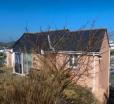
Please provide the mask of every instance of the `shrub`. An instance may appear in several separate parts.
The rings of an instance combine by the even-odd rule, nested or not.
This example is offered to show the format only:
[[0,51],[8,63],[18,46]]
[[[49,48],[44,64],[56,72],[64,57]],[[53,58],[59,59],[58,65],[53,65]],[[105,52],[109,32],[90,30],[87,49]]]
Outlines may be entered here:
[[1,89],[0,94],[0,104],[96,104],[96,102],[95,98],[92,94],[89,89],[81,87],[82,86],[77,86],[71,81],[70,77],[69,70],[63,70],[59,71],[55,70],[46,70],[38,71],[32,70],[29,75],[25,77],[20,81],[15,80],[13,79],[3,85],[0,89]]
[[98,104],[98,102],[95,98],[93,94],[91,93],[90,89],[82,87],[83,86],[77,86],[79,85],[75,86],[73,85],[74,86],[69,86],[66,90],[65,88],[65,92],[64,90],[67,101],[73,102],[73,104]]

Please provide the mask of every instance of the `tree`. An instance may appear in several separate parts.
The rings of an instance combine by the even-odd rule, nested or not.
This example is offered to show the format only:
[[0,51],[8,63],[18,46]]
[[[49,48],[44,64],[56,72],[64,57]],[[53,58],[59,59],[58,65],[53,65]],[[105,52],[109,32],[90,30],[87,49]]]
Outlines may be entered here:
[[[13,104],[11,103],[18,104],[22,103],[25,104],[95,104],[97,103],[95,98],[93,94],[91,93],[91,89],[86,88],[79,85],[79,83],[83,78],[83,83],[86,79],[85,78],[91,77],[96,73],[92,73],[92,67],[90,63],[92,63],[91,59],[94,59],[94,56],[89,57],[88,51],[89,52],[94,48],[96,48],[93,50],[97,50],[97,47],[94,47],[93,46],[96,39],[95,36],[96,32],[91,32],[90,30],[90,35],[87,47],[83,48],[80,45],[82,44],[82,38],[80,34],[79,38],[79,42],[80,44],[76,48],[82,48],[81,51],[82,49],[82,54],[76,55],[75,53],[74,55],[63,53],[61,55],[61,52],[55,49],[60,45],[61,42],[61,47],[64,47],[64,42],[69,40],[65,40],[65,36],[64,31],[62,36],[60,37],[58,41],[55,40],[54,44],[51,43],[49,35],[48,38],[49,46],[52,51],[47,51],[41,52],[41,54],[37,54],[36,57],[38,60],[32,65],[39,63],[40,63],[40,66],[36,66],[35,70],[32,70],[24,80],[20,83],[14,83],[9,86],[12,88],[6,89],[5,96],[5,98],[3,98],[3,104]],[[35,54],[36,53],[36,49],[38,49],[38,45],[32,50]],[[96,41],[96,46],[101,41]],[[39,43],[41,44],[40,48],[42,49],[42,45],[44,45],[43,43]],[[29,41],[30,44],[34,43],[31,41]],[[73,70],[75,66],[76,70]],[[50,30],[48,33],[50,34]],[[73,42],[72,40],[72,44],[74,44]],[[76,59],[73,58],[76,57]],[[18,98],[15,97],[19,96],[18,97]],[[59,33],[58,36],[60,35]],[[70,65],[69,67],[67,66]]]

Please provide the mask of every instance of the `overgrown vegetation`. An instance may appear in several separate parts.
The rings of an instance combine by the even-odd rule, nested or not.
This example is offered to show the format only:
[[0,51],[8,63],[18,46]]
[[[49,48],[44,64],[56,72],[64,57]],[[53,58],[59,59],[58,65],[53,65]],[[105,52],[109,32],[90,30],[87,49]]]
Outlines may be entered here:
[[[14,78],[8,79],[10,80],[4,83],[0,86],[0,104],[98,104],[98,102],[95,97],[92,93],[90,89],[88,88],[83,87],[77,84],[77,83],[82,76],[89,76],[90,74],[91,66],[89,66],[88,62],[90,62],[91,58],[89,57],[83,57],[83,55],[80,55],[80,56],[76,58],[76,63],[80,64],[80,66],[79,68],[78,66],[74,74],[73,72],[75,71],[72,70],[75,63],[74,62],[72,66],[66,68],[70,60],[68,55],[64,55],[65,59],[59,59],[59,58],[63,56],[60,56],[54,50],[54,53],[50,54],[51,53],[38,56],[38,62],[36,59],[36,63],[34,63],[38,68],[34,70],[31,71],[28,75],[29,76],[24,77],[20,80],[15,80]],[[57,58],[58,57],[58,61],[64,60],[63,61],[62,65],[61,62],[55,63],[55,62],[57,59]],[[41,67],[38,67],[37,65],[41,60]],[[92,48],[91,44],[89,44],[89,49]],[[65,40],[62,40],[63,36],[60,40],[63,42]],[[92,41],[89,41],[89,43],[93,43],[93,39]],[[35,50],[39,48],[37,46]],[[83,70],[82,69],[81,71],[82,67],[84,67]],[[75,81],[73,80],[74,78],[75,76]],[[57,54],[58,56],[57,57],[56,57]]]
[[69,70],[63,70],[59,71],[55,70],[41,70],[43,71],[37,70],[32,70],[28,76],[24,77],[20,80],[15,80],[15,79],[11,77],[8,81],[1,85],[0,86],[0,104],[97,104],[97,102],[95,98],[92,94],[90,90],[77,85],[71,81],[70,77],[70,73]]

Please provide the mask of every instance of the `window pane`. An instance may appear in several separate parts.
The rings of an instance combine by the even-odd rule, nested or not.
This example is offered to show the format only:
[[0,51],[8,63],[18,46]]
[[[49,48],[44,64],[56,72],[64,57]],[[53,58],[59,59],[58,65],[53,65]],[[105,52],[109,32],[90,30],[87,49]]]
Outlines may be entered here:
[[69,60],[69,66],[71,67],[73,67],[77,66],[77,55],[72,55],[74,54],[70,55]]

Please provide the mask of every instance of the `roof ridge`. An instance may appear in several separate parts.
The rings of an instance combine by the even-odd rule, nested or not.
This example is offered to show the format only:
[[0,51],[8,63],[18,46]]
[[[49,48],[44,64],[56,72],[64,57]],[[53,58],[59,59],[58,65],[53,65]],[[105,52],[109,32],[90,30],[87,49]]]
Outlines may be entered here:
[[90,29],[92,28],[88,29],[90,28],[86,29],[82,29],[73,31],[69,31],[72,33],[73,32],[78,32],[89,31],[102,30],[108,30],[105,28],[96,28]]
[[52,30],[46,31],[34,32],[26,32],[23,34],[35,34],[44,33],[53,32],[57,32],[66,31],[66,32],[70,30],[68,29],[62,29],[58,30]]

